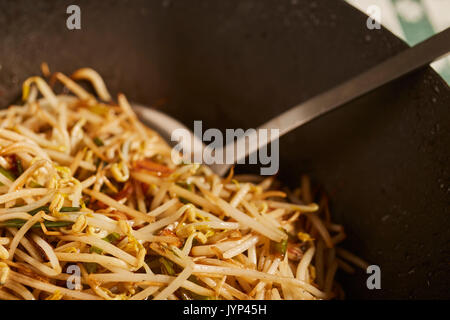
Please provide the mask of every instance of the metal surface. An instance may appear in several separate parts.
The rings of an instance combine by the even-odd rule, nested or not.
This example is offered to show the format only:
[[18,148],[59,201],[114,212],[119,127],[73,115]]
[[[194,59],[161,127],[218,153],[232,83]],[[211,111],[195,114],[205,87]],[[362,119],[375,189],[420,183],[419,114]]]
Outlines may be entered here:
[[[252,135],[257,143],[249,144],[250,136],[242,137],[233,143],[225,145],[221,154],[233,154],[235,159],[234,163],[245,158],[254,152],[294,129],[363,95],[387,83],[428,64],[450,52],[450,27],[440,33],[415,46],[404,51],[338,86],[286,111],[258,127],[258,129],[278,129],[280,134],[272,135],[262,143],[256,130]],[[190,138],[181,141],[182,149],[192,151],[191,145],[186,145],[182,142],[198,139],[189,129],[173,118],[149,107],[133,105],[141,120],[154,129],[171,145],[176,144],[172,139],[172,134],[175,130],[184,129]],[[228,172],[233,163],[214,163],[210,167],[218,175],[223,176]],[[240,140],[244,142],[245,148],[236,148]],[[204,148],[203,143],[199,140],[198,144]]]
[[[235,155],[235,162],[246,157],[261,148],[270,143],[294,129],[363,95],[387,83],[428,64],[450,52],[450,27],[440,33],[415,46],[404,51],[338,86],[337,86],[286,111],[258,127],[258,129],[279,129],[279,135],[272,135],[262,143],[260,139],[254,139],[259,143],[249,144],[246,137],[239,138],[245,142],[246,147],[242,149],[236,148],[238,141],[232,144],[228,144],[224,149],[223,154],[227,154],[231,149]],[[211,167],[213,171],[222,176],[227,173],[232,164],[213,164]],[[234,152],[235,148],[244,152]],[[256,131],[254,136],[257,136]],[[168,129],[172,127],[167,126]]]
[[[170,116],[153,108],[133,103],[132,107],[141,121],[148,126],[157,132],[170,146],[175,147],[179,144],[181,146],[179,151],[183,151],[193,157],[185,160],[192,161],[192,159],[201,159],[205,146],[201,140],[187,127],[177,120]],[[181,139],[181,141],[176,140],[172,140],[172,135],[177,130],[183,130],[183,134],[185,139]],[[199,146],[195,150],[195,146]],[[199,153],[196,157],[195,153]]]
[[[17,1],[0,1],[0,106],[6,106],[19,96],[22,80],[39,72],[39,63],[47,61],[52,71],[71,72],[80,67],[91,66],[102,74],[112,94],[123,91],[130,100],[155,107],[191,128],[194,120],[203,120],[203,128],[251,128],[265,122],[293,106],[333,87],[405,49],[407,45],[384,29],[367,30],[365,16],[342,1],[314,0],[252,0],[230,1],[209,0],[113,1],[76,1],[82,12],[81,31],[66,30],[66,9],[73,1]],[[338,274],[349,299],[394,298],[450,298],[450,257],[449,242],[450,217],[449,122],[450,89],[431,69],[426,68],[399,79],[305,125],[280,139],[280,179],[291,186],[298,185],[300,173],[310,173],[316,185],[327,191],[330,197],[333,217],[345,226],[348,237],[343,245],[382,269],[382,290],[367,290],[366,283],[367,276],[363,270],[349,276]],[[237,171],[256,172],[258,166],[239,166]]]

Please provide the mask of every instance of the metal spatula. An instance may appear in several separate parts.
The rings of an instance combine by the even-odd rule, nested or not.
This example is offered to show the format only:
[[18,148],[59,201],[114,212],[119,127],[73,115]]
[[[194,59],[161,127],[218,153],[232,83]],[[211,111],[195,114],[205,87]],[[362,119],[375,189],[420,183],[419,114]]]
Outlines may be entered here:
[[[443,31],[415,46],[407,49],[393,57],[375,66],[355,77],[284,112],[278,116],[259,126],[258,129],[279,129],[279,135],[271,135],[267,140],[262,142],[257,138],[258,143],[250,144],[243,137],[246,148],[240,150],[235,147],[238,142],[226,145],[223,150],[223,154],[234,150],[234,163],[212,164],[210,167],[214,172],[221,176],[227,173],[231,166],[239,160],[244,158],[278,138],[294,129],[367,93],[402,76],[428,64],[437,59],[444,56],[450,52],[450,27]],[[151,108],[135,104],[133,107],[142,121],[161,135],[171,145],[178,142],[171,141],[171,135],[174,130],[182,128],[188,131],[193,139],[199,139],[185,126],[175,119],[163,113]],[[190,149],[190,145],[185,147]]]

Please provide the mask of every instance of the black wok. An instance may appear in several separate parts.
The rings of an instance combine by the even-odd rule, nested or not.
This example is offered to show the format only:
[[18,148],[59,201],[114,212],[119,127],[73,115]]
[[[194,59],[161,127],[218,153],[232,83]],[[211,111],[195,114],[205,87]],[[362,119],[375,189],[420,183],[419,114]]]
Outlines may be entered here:
[[[103,75],[112,92],[124,91],[131,100],[157,107],[192,127],[194,120],[202,119],[204,127],[222,128],[255,127],[284,110],[345,80],[405,48],[406,44],[386,30],[367,30],[365,16],[342,1],[271,0],[212,1],[208,0],[108,1],[27,1],[0,1],[0,105],[6,107],[18,97],[22,80],[39,72],[40,62],[47,61],[51,69],[69,73],[80,67],[91,66]],[[280,143],[280,179],[291,185],[298,183],[300,174],[307,173],[330,195],[335,219],[345,225],[348,235],[345,246],[381,268],[382,290],[368,290],[366,286],[367,273],[361,271],[355,276],[338,275],[350,299],[450,298],[449,206],[450,200],[449,157],[450,89],[431,68],[425,68],[379,89],[283,137]],[[75,3],[81,7],[81,30],[67,30],[66,25],[66,7]],[[238,169],[257,172],[254,166]]]

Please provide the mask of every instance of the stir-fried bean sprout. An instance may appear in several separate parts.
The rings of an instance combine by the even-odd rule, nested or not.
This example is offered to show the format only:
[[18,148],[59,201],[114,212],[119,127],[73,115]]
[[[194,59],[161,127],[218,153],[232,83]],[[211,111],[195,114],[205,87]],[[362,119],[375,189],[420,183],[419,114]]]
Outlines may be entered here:
[[[0,299],[239,299],[330,299],[344,297],[341,287],[335,280],[336,269],[354,272],[352,265],[364,268],[368,265],[357,256],[335,246],[345,239],[344,228],[331,221],[327,199],[324,195],[314,194],[308,177],[299,178],[300,187],[294,190],[282,189],[274,177],[260,177],[251,175],[219,177],[206,167],[196,164],[174,164],[171,159],[171,149],[160,136],[140,122],[122,93],[115,103],[97,71],[86,68],[78,70],[70,77],[58,72],[51,74],[47,66],[44,75],[52,81],[33,76],[23,83],[23,106],[13,105],[0,112]],[[74,289],[67,286],[74,266],[79,270],[80,285]],[[70,93],[57,95],[51,86],[60,81]],[[92,84],[94,95],[74,80],[83,80]]]

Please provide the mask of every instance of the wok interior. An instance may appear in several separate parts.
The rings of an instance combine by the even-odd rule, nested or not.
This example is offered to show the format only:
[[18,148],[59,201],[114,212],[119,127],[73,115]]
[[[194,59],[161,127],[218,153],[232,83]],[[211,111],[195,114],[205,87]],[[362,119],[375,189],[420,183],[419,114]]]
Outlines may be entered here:
[[[65,28],[65,9],[70,2],[15,3],[7,8],[0,30],[2,71],[0,75],[1,105],[6,106],[19,94],[21,81],[37,72],[40,61],[46,61],[51,69],[69,73],[79,67],[92,66],[101,73],[112,92],[124,91],[131,100],[157,107],[192,127],[194,120],[203,120],[204,128],[248,128],[257,126],[282,111],[348,78],[407,47],[386,30],[367,30],[365,16],[342,2],[245,0],[237,2],[199,0],[189,4],[179,1],[135,1],[132,6],[121,3],[79,1],[83,16],[81,31],[70,31]],[[449,224],[448,133],[450,93],[448,87],[431,69],[425,69],[384,87],[283,137],[280,142],[280,179],[294,187],[301,174],[306,173],[329,194],[334,218],[345,226],[348,236],[345,246],[382,269],[382,290],[368,290],[366,286],[367,275],[361,271],[355,276],[339,275],[348,297],[353,299],[394,298],[448,298]],[[256,166],[241,166],[236,169],[241,172],[258,172]]]

